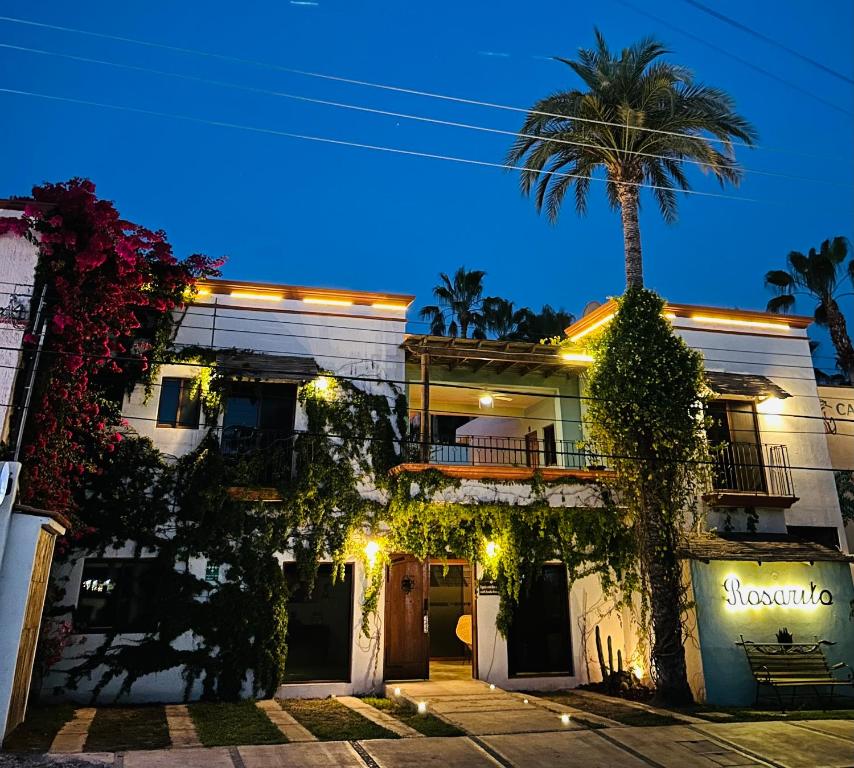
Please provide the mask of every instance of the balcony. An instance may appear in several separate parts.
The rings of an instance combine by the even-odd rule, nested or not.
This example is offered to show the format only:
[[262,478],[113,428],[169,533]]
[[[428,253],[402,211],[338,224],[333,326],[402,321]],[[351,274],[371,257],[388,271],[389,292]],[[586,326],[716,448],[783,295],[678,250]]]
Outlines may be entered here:
[[794,491],[787,446],[747,442],[732,442],[715,447],[712,451],[712,489],[703,496],[704,500],[712,506],[725,507],[757,507],[789,508],[798,500]]
[[434,468],[451,477],[478,479],[530,480],[536,472],[545,479],[575,478],[592,479],[609,474],[602,458],[575,441],[560,440],[551,442],[527,438],[488,436],[465,436],[450,442],[425,442],[415,439],[405,441],[402,446],[402,463],[391,471],[396,474],[404,471],[419,472]]
[[231,495],[242,500],[271,501],[281,499],[280,488],[288,483],[293,476],[294,447],[295,433],[291,430],[272,430],[241,426],[230,426],[220,430],[220,448],[226,467],[227,479]]

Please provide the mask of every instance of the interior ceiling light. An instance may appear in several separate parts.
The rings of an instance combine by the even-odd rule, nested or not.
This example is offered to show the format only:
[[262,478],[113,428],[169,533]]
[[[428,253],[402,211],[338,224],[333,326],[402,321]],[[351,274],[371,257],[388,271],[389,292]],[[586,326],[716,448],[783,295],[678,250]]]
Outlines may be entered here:
[[492,408],[494,405],[494,397],[489,393],[484,393],[479,396],[479,405],[484,408]]

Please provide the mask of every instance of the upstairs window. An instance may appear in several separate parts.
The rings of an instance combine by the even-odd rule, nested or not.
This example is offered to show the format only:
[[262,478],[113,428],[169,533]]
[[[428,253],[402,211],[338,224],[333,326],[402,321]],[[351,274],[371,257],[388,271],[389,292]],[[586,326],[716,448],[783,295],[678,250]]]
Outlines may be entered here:
[[192,379],[166,377],[162,379],[160,393],[157,421],[157,427],[185,428],[194,429],[199,428],[200,410],[200,402],[197,396],[193,398],[192,391]]
[[707,436],[713,451],[713,481],[715,489],[745,492],[766,492],[766,487],[762,447],[760,441],[755,406],[751,400],[712,400],[708,405],[708,415],[712,422],[707,431]]

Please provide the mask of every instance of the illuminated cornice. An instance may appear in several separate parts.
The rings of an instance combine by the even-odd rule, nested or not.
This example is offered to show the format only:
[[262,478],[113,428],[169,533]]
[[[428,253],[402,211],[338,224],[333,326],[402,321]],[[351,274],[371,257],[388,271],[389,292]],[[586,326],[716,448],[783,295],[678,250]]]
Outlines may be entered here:
[[298,301],[307,304],[325,305],[343,307],[356,306],[405,312],[416,298],[412,295],[287,285],[244,281],[216,280],[199,280],[197,286],[198,292],[197,299],[207,300],[212,296],[218,296],[269,302]]

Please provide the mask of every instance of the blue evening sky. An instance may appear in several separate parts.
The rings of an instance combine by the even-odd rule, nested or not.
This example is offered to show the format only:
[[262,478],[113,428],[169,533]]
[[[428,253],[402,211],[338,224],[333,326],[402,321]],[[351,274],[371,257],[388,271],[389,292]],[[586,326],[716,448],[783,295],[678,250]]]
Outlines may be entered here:
[[[90,2],[6,5],[4,15],[245,58],[289,67],[521,107],[556,89],[577,85],[569,69],[548,56],[572,57],[579,46],[591,45],[597,24],[615,49],[651,33],[670,45],[673,60],[692,68],[701,80],[728,90],[759,130],[762,149],[738,153],[747,168],[814,181],[748,173],[741,187],[724,191],[756,202],[682,195],[679,223],[667,227],[648,198],[641,219],[647,283],[675,301],[762,308],[768,298],[762,280],[765,270],[782,265],[789,249],[805,250],[831,235],[854,235],[852,204],[852,86],[795,57],[707,15],[682,0],[632,0],[636,7],[670,22],[671,28],[614,0],[596,2],[346,2],[132,3]],[[34,183],[86,175],[127,217],[167,231],[178,255],[198,251],[230,257],[224,275],[233,278],[417,293],[419,306],[428,302],[437,272],[463,265],[487,270],[487,292],[537,307],[546,302],[579,313],[586,301],[620,293],[624,282],[620,219],[606,207],[601,184],[593,184],[589,214],[581,220],[569,206],[553,228],[519,194],[514,172],[306,141],[269,134],[0,93],[3,170],[0,196],[26,194]],[[245,125],[490,162],[501,162],[511,137],[357,112],[136,71],[0,48],[2,87]],[[0,43],[106,60],[265,89],[513,131],[520,126],[521,114],[301,76],[261,67],[0,21]],[[721,12],[852,77],[854,14],[848,0],[824,2],[705,0]],[[785,85],[704,44],[701,40],[741,57],[795,86]],[[716,183],[692,170],[696,190],[719,193]]]

